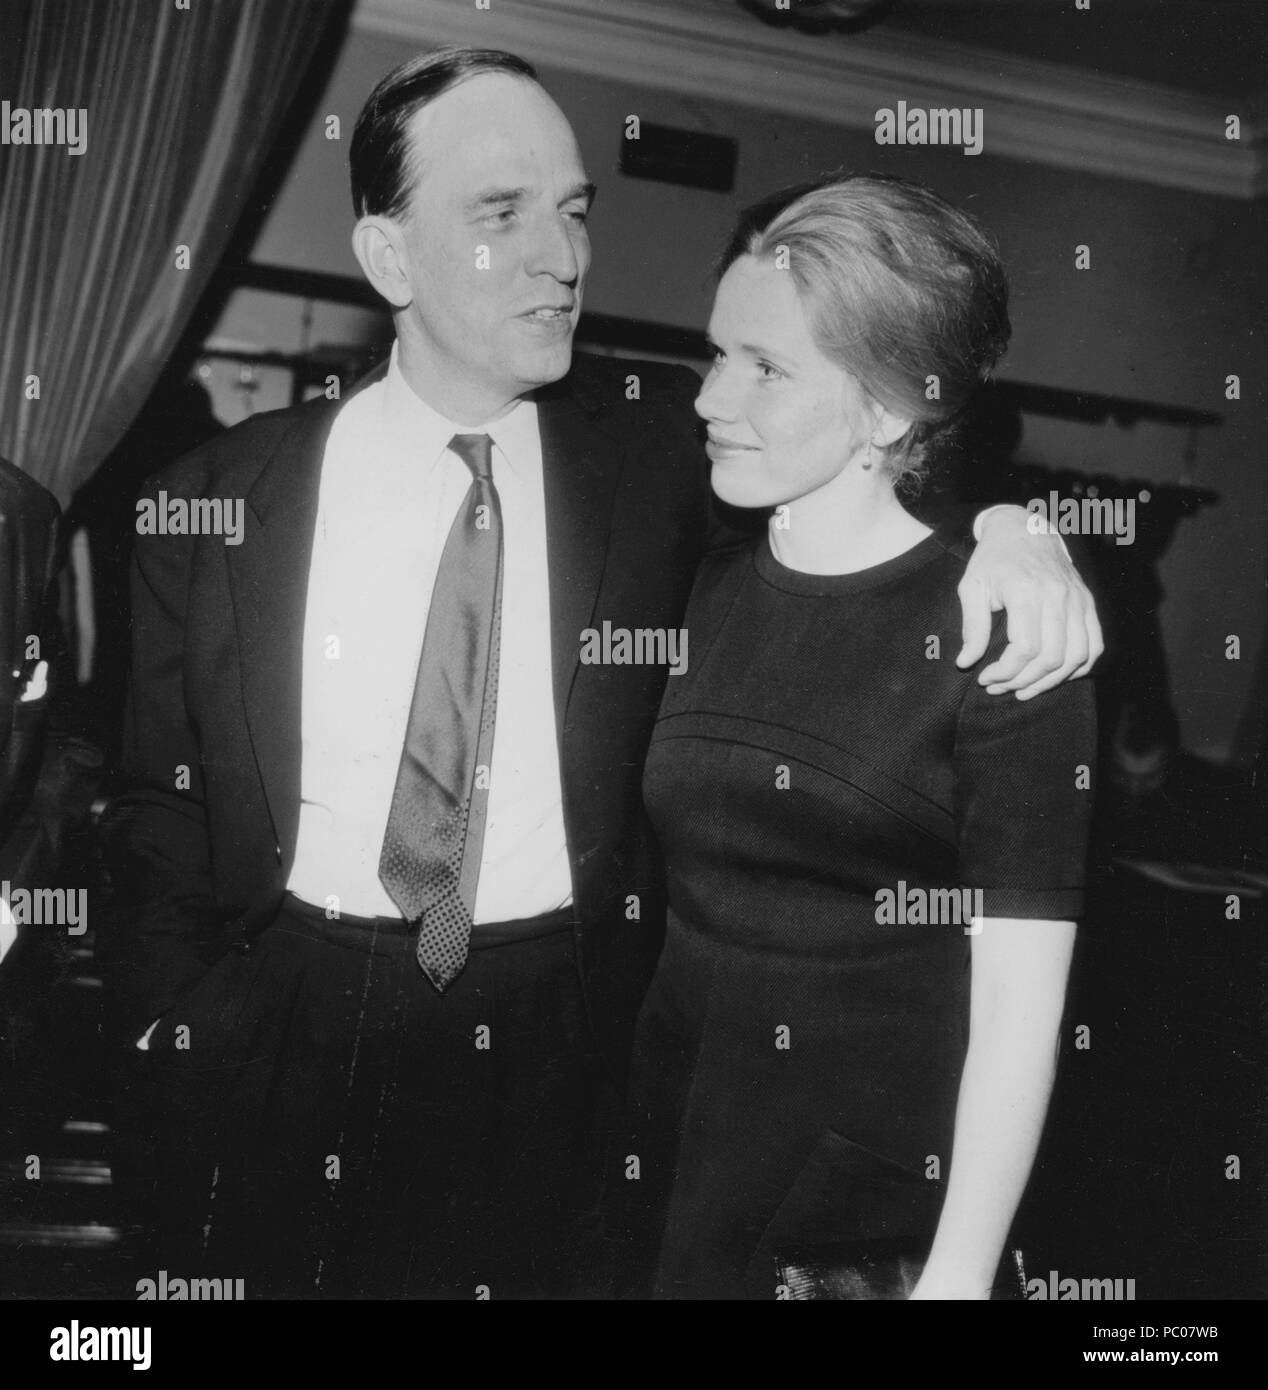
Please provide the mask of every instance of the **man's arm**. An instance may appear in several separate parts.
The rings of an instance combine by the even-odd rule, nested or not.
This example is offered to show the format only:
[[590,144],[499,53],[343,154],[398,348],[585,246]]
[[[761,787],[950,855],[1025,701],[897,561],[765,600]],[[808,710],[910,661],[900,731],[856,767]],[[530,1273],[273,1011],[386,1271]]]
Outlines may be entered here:
[[[991,614],[1004,609],[1007,615],[1008,647],[977,677],[992,695],[1013,692],[1024,701],[1066,680],[1086,675],[1105,649],[1094,602],[1058,534],[1037,533],[1025,508],[1005,503],[980,511],[972,522],[972,538],[977,542],[959,589],[963,616],[963,645],[956,662],[963,670],[981,660],[991,639]],[[710,492],[709,530],[705,547],[711,551],[729,547],[752,536],[766,526],[766,511],[732,509]],[[943,500],[914,506],[915,515],[952,542],[967,540],[972,508]],[[682,370],[680,384],[683,394],[700,387],[693,373]],[[701,448],[702,468],[708,478],[708,464]]]
[[977,678],[990,694],[1016,693],[1018,699],[1027,700],[1058,684],[1087,674],[1105,647],[1095,604],[1058,534],[1036,533],[1024,508],[1010,505],[987,508],[973,525],[978,542],[959,587],[963,616],[963,646],[956,663],[963,670],[981,659],[989,645],[992,613],[1004,610],[1007,616],[1008,647]]

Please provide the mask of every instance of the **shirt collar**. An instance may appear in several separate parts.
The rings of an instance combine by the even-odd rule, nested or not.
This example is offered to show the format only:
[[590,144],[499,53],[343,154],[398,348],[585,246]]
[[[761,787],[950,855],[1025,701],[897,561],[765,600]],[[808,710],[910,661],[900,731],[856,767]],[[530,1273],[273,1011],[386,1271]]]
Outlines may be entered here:
[[514,475],[522,477],[540,455],[536,402],[530,399],[521,400],[514,408],[492,423],[478,425],[462,425],[449,420],[422,400],[407,382],[399,365],[398,344],[394,344],[384,385],[384,412],[386,424],[392,435],[410,455],[420,460],[428,475],[439,465],[453,436],[459,433],[487,433]]

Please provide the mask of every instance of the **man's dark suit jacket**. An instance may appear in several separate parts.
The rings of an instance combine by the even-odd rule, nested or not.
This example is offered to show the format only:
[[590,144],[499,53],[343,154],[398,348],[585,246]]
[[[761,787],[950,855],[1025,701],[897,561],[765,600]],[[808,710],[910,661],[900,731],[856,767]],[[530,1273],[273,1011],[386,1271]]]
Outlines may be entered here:
[[[101,957],[119,1024],[135,1038],[179,999],[226,949],[242,949],[277,913],[296,848],[301,788],[301,654],[308,576],[325,442],[339,404],[321,401],[251,419],[150,479],[144,496],[245,498],[245,540],[228,547],[221,536],[138,536],[133,571],[133,657],[125,764],[134,787],[116,800],[105,818],[108,852],[122,910]],[[640,799],[643,762],[667,674],[666,666],[581,665],[581,631],[592,626],[679,628],[710,524],[707,470],[691,405],[700,382],[684,368],[577,355],[568,378],[538,394],[545,488],[554,692],[565,823],[578,919],[577,946],[583,989],[596,1041],[618,1080],[627,1059],[635,1015],[659,948],[664,902],[660,861]],[[638,921],[626,910],[629,897],[639,897]],[[177,789],[184,768],[189,790]]]

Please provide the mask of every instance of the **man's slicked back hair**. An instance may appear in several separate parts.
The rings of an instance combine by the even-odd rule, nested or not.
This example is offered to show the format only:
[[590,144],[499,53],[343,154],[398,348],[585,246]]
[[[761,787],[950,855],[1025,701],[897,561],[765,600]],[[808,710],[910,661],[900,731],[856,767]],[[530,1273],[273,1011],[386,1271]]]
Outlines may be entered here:
[[463,81],[486,72],[502,72],[536,82],[538,77],[534,66],[516,55],[502,50],[446,47],[415,57],[387,74],[376,86],[359,115],[352,139],[349,159],[352,200],[356,215],[404,216],[408,210],[414,179],[410,160],[418,155],[410,149],[409,124],[415,113]]

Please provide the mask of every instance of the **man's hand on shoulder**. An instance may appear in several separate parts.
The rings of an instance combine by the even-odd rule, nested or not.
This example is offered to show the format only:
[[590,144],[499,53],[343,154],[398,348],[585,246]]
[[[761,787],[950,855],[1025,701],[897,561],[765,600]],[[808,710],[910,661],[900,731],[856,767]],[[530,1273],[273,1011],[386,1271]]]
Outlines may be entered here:
[[962,670],[981,660],[989,645],[993,612],[1006,611],[1008,644],[1002,655],[979,674],[978,679],[992,695],[1013,692],[1024,701],[1069,679],[1086,675],[1103,651],[1103,639],[1094,601],[1074,567],[1059,535],[1037,532],[1027,525],[1028,515],[1022,507],[1000,505],[979,516],[980,539],[959,586],[963,617],[963,646],[956,663]]

